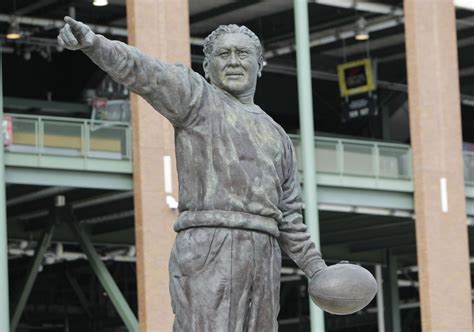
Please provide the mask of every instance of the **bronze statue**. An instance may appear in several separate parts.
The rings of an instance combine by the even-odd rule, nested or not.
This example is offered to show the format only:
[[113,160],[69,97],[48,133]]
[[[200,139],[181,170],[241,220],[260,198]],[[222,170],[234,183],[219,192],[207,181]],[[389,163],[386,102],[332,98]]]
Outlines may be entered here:
[[177,233],[169,264],[170,286],[173,310],[175,314],[174,331],[278,331],[278,323],[281,256],[280,248],[290,256],[310,279],[329,269],[311,241],[302,217],[302,198],[293,145],[283,129],[268,116],[253,100],[257,82],[263,67],[262,47],[257,36],[246,27],[234,25],[220,26],[207,37],[204,44],[204,69],[207,80],[186,66],[167,64],[144,54],[138,49],[96,34],[86,25],[66,16],[66,24],[58,37],[59,45],[72,50],[80,50],[115,80],[141,96],[172,123],[175,129],[176,156],[179,180],[179,214],[174,228]]

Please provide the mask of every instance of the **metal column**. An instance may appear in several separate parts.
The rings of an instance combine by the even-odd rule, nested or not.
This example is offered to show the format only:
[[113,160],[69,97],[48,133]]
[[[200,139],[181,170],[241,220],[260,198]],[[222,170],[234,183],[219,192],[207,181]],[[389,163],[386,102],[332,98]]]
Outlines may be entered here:
[[401,326],[400,309],[399,298],[398,277],[397,273],[398,267],[397,260],[396,256],[395,256],[388,251],[386,257],[387,266],[384,268],[383,275],[384,284],[383,282],[384,301],[385,311],[384,310],[385,324],[385,332],[401,332]]
[[381,332],[385,332],[384,310],[384,301],[383,286],[382,267],[379,263],[375,267],[375,272],[377,283],[378,288],[376,297],[377,307],[377,313],[378,331]]
[[109,272],[104,264],[101,260],[88,237],[87,233],[83,230],[81,226],[76,223],[70,223],[69,225],[79,241],[81,246],[87,257],[95,273],[104,289],[106,290],[107,294],[129,331],[137,332],[139,331],[138,322],[135,316]]
[[[318,210],[316,181],[314,131],[311,75],[310,52],[309,44],[308,5],[307,0],[294,0],[295,33],[296,37],[297,72],[299,109],[303,166],[303,183],[305,206],[305,220],[312,238],[318,250],[320,250]],[[311,332],[322,332],[325,330],[324,325],[324,316],[323,311],[310,301]]]
[[16,331],[17,326],[19,322],[25,306],[39,271],[40,265],[43,260],[45,252],[49,246],[53,234],[54,228],[54,224],[51,224],[43,233],[40,241],[39,241],[35,250],[35,255],[27,272],[25,278],[24,283],[21,289],[21,293],[15,305],[14,311],[11,320],[11,324],[10,329],[12,332]]
[[[8,275],[8,260],[7,241],[6,208],[5,185],[5,166],[3,144],[3,130],[0,139],[0,207],[0,295],[0,331],[10,331],[9,323],[10,319],[9,314],[9,298]],[[2,72],[2,54],[0,51],[0,118],[3,125],[3,95]]]

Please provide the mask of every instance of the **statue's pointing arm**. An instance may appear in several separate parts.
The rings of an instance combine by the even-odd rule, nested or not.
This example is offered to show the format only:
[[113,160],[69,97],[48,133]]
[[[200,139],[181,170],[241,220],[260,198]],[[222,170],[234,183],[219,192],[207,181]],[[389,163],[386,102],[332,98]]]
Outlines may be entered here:
[[118,41],[112,41],[100,35],[94,33],[88,26],[69,17],[65,17],[65,25],[61,30],[57,40],[60,45],[71,50],[81,50],[95,63],[112,77],[117,82],[123,84],[132,91],[140,95],[145,99],[158,111],[167,118],[176,126],[186,126],[194,121],[197,114],[191,111],[199,104],[203,91],[204,81],[201,76],[192,71],[189,67],[181,65],[169,65],[143,53],[138,49]]
[[282,185],[282,198],[279,207],[283,215],[282,220],[279,225],[280,236],[279,243],[284,252],[301,268],[306,275],[310,278],[327,266],[326,265],[320,254],[311,240],[306,226],[303,222],[302,209],[303,204],[299,179],[296,164],[294,149],[289,137],[285,149],[284,167],[286,174],[285,179]]

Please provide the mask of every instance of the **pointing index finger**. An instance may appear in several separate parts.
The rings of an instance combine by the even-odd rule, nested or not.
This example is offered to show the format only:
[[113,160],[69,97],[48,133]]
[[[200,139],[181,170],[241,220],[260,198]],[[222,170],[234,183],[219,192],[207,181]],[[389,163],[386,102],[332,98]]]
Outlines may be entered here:
[[66,16],[65,15],[64,20],[70,27],[74,32],[84,32],[85,25],[83,23],[79,22],[68,16]]
[[72,18],[68,16],[65,16],[64,19],[65,22],[71,26],[77,26],[77,24],[78,22]]

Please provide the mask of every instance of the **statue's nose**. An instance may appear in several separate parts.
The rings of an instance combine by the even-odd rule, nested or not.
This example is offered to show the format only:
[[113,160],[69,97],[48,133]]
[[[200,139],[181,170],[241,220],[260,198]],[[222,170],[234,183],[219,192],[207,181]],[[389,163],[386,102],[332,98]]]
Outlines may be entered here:
[[237,54],[235,52],[231,52],[229,59],[229,63],[233,65],[238,65],[239,63]]

